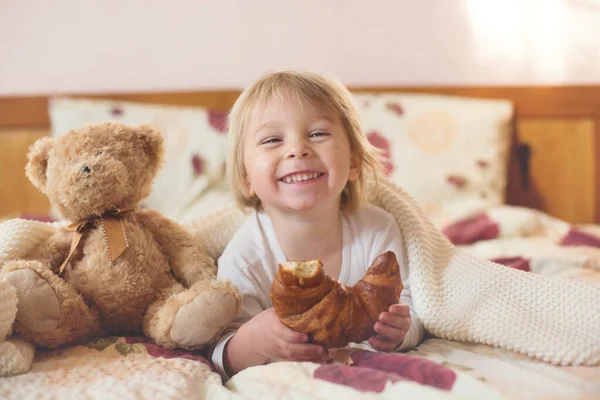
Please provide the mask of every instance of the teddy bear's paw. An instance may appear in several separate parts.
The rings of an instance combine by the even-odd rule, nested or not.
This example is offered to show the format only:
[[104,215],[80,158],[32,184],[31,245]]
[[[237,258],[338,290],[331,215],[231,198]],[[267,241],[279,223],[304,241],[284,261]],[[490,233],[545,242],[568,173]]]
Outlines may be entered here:
[[14,338],[4,342],[0,342],[0,377],[5,377],[20,374],[29,371],[32,364],[35,351],[34,345],[24,340],[18,338]]
[[22,268],[10,271],[6,274],[4,279],[15,288],[18,300],[16,319],[20,323],[31,332],[39,333],[52,331],[58,327],[60,316],[60,304],[57,296],[51,285],[35,271],[29,268]]
[[15,288],[6,280],[0,280],[0,304],[2,305],[0,308],[0,342],[6,339],[10,335],[12,326],[14,322],[17,311],[17,296]]
[[239,310],[239,297],[230,291],[226,290],[218,291],[219,290],[211,291],[201,292],[190,302],[181,306],[176,315],[170,332],[171,338],[178,346],[193,348],[209,343],[214,337],[232,321],[232,317],[236,316]]

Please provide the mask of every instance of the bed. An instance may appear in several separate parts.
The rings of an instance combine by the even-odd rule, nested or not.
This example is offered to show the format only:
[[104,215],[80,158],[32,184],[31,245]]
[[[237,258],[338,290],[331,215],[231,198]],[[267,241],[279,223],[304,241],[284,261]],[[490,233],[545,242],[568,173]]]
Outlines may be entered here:
[[[370,141],[383,152],[389,178],[410,189],[434,223],[455,244],[471,254],[531,273],[600,285],[600,86],[580,87],[528,87],[356,88],[352,89]],[[83,345],[53,350],[38,350],[32,370],[28,374],[0,379],[0,398],[80,398],[84,397],[233,399],[308,398],[388,399],[412,396],[423,398],[548,399],[553,398],[586,399],[598,398],[600,391],[600,367],[557,367],[509,351],[479,344],[457,342],[431,337],[406,354],[380,354],[363,345],[334,350],[326,364],[280,362],[248,369],[223,383],[204,354],[162,349],[140,337],[96,338]],[[231,201],[224,183],[223,166],[227,138],[224,128],[225,113],[240,92],[234,91],[210,92],[119,94],[38,97],[0,98],[0,219],[18,217],[49,221],[56,218],[47,201],[26,179],[23,172],[28,146],[39,137],[58,134],[79,124],[107,119],[152,122],[166,134],[167,163],[147,206],[154,207],[185,225]],[[599,305],[581,305],[599,311]],[[168,186],[170,196],[161,195]]]

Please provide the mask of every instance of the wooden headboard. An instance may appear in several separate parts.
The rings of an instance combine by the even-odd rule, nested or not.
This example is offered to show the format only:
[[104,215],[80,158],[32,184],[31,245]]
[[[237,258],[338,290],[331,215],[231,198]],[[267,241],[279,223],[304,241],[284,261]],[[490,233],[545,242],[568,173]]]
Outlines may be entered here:
[[[484,98],[509,99],[516,107],[515,129],[506,198],[508,204],[532,207],[574,223],[600,223],[600,86],[558,86],[554,87],[411,87],[351,88],[356,91],[407,92],[432,93]],[[47,110],[48,97],[0,97],[0,218],[23,213],[45,214],[49,207],[46,197],[38,192],[25,177],[24,169],[28,147],[37,139],[49,133],[49,122]],[[162,104],[201,106],[228,111],[239,94],[237,90],[200,92],[80,95],[74,97],[100,98]]]

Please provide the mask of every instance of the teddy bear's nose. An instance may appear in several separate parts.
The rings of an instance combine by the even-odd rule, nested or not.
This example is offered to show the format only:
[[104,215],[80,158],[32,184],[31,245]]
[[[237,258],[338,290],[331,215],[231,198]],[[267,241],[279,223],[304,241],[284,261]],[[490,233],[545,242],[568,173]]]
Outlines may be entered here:
[[83,167],[82,170],[84,173],[88,174],[92,171],[91,170],[87,165]]

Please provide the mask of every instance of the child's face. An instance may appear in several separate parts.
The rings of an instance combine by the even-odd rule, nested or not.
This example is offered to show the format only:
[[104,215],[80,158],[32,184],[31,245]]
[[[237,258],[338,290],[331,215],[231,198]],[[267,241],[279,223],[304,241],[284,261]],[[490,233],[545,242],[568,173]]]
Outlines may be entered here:
[[271,207],[284,211],[309,211],[319,208],[326,210],[339,206],[342,191],[348,181],[356,179],[358,174],[357,166],[352,161],[348,136],[339,119],[323,111],[311,104],[301,103],[295,100],[287,101],[272,101],[265,109],[263,113],[255,118],[250,125],[244,144],[244,163],[247,176],[248,196],[257,195],[266,211]]

